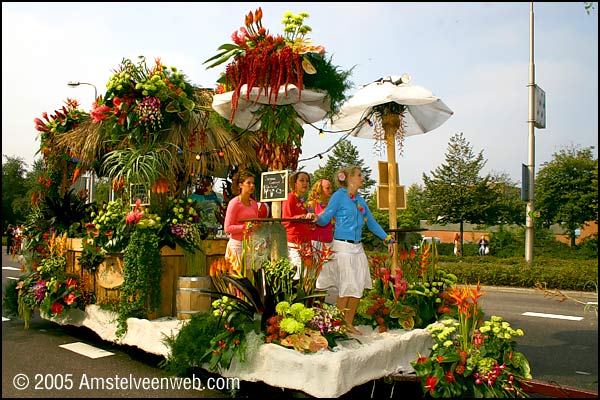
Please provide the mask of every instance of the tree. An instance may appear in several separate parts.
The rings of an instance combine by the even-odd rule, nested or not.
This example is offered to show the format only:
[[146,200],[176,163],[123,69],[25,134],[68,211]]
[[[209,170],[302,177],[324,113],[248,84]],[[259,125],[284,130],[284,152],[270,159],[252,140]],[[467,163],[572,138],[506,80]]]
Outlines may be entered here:
[[409,188],[407,194],[407,209],[411,210],[416,217],[418,221],[417,227],[419,224],[420,220],[424,220],[427,219],[427,203],[426,198],[424,194],[425,190],[423,186],[416,184],[412,184]]
[[584,226],[589,221],[598,221],[598,160],[593,158],[592,151],[595,147],[581,148],[574,146],[569,146],[553,154],[553,159],[549,162],[543,163],[538,174],[535,185],[535,196],[536,208],[540,213],[544,225],[559,224],[563,226],[570,237],[571,246],[575,246],[576,230]]
[[502,173],[497,172],[490,174],[490,187],[495,190],[499,196],[497,206],[498,206],[497,213],[498,214],[496,223],[508,225],[514,224],[523,226],[526,219],[526,202],[521,199],[521,191],[519,185],[511,180],[508,174],[504,172]]
[[27,165],[22,157],[14,157],[3,155],[6,160],[2,165],[2,220],[3,230],[10,223],[14,224],[23,222],[25,218],[25,214],[16,207],[21,199],[25,197],[27,193],[27,189],[25,184],[26,170]]
[[595,9],[594,2],[584,2],[584,7],[587,14],[590,15],[592,10],[594,10]]
[[451,137],[445,159],[446,163],[435,169],[432,173],[432,178],[423,173],[423,180],[425,188],[424,195],[426,202],[426,211],[429,223],[447,224],[452,223],[459,223],[461,238],[463,237],[463,227],[465,222],[477,224],[496,224],[500,215],[501,205],[500,197],[492,184],[492,178],[488,175],[484,177],[479,176],[480,171],[486,164],[481,151],[475,156],[470,145],[466,140],[461,132]]
[[367,199],[370,197],[371,188],[375,183],[375,181],[371,179],[371,168],[364,166],[364,161],[359,157],[359,153],[355,146],[348,140],[341,140],[333,149],[332,156],[328,156],[326,165],[315,170],[313,174],[313,182],[319,179],[327,179],[335,183],[334,175],[341,169],[353,165],[358,167],[361,169],[364,179],[363,186],[359,193]]

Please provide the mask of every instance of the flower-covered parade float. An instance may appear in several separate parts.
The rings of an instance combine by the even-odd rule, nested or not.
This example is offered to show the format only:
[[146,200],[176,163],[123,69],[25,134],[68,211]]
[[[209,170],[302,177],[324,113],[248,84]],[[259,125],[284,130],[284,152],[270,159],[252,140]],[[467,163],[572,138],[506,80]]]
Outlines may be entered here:
[[[527,359],[517,351],[513,338],[523,334],[496,315],[486,322],[477,301],[482,291],[457,285],[456,277],[439,268],[435,245],[415,250],[399,249],[397,268],[386,255],[369,255],[373,286],[360,301],[355,322],[363,335],[348,334],[341,310],[325,302],[326,293],[315,290],[316,278],[331,259],[331,249],[302,246],[300,280],[294,281],[295,270],[285,254],[272,258],[273,231],[247,224],[252,233],[245,242],[242,260],[224,258],[224,240],[215,236],[228,196],[226,189],[218,207],[209,209],[190,196],[204,177],[222,177],[224,165],[229,172],[243,168],[259,173],[269,170],[296,169],[305,125],[334,115],[349,86],[349,73],[334,66],[322,46],[312,44],[307,35],[312,30],[305,23],[308,13],[284,15],[284,35],[271,35],[262,24],[262,8],[247,14],[244,26],[206,62],[210,68],[228,62],[216,92],[191,85],[183,73],[157,59],[149,66],[143,56],[137,62],[122,60],[88,114],[73,99],[51,116],[45,113],[34,121],[39,135],[43,167],[26,226],[29,237],[24,256],[24,272],[16,284],[15,308],[27,327],[34,312],[57,323],[90,327],[108,341],[132,345],[165,357],[163,365],[170,373],[184,375],[196,367],[224,376],[300,391],[316,397],[339,397],[358,385],[393,375],[414,376],[422,385],[424,395],[435,397],[524,397],[523,382],[531,378]],[[76,192],[76,181],[85,174],[94,174],[110,184],[111,200],[92,202],[85,192]],[[209,284],[188,290],[204,300],[204,306],[183,318],[179,283],[184,280]]]

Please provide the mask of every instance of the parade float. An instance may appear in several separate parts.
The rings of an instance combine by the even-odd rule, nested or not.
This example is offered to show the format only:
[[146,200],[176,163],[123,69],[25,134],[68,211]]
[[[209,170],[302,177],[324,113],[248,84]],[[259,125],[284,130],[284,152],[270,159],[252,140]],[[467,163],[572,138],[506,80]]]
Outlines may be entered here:
[[[431,398],[476,396],[519,397],[525,394],[522,384],[531,377],[526,357],[516,351],[514,337],[524,334],[497,316],[485,321],[477,301],[482,294],[480,288],[456,287],[456,278],[438,267],[435,245],[413,250],[400,249],[393,263],[387,256],[370,256],[373,286],[360,301],[356,318],[362,336],[347,334],[340,309],[323,301],[325,294],[314,290],[315,279],[331,258],[330,250],[302,249],[302,269],[298,283],[292,280],[295,273],[285,254],[285,233],[276,217],[248,223],[249,236],[241,262],[224,258],[226,240],[215,237],[217,215],[223,204],[209,209],[190,197],[203,177],[227,177],[230,172],[243,167],[259,173],[297,168],[303,134],[302,126],[334,115],[349,86],[349,73],[333,65],[324,48],[310,43],[305,13],[284,15],[284,35],[271,35],[262,25],[262,9],[247,14],[244,26],[232,35],[234,43],[221,46],[217,55],[206,60],[210,68],[229,62],[216,91],[192,86],[177,68],[166,66],[158,59],[149,67],[143,57],[136,63],[124,58],[108,81],[105,94],[97,98],[89,114],[71,100],[53,115],[35,119],[45,169],[39,181],[42,188],[32,199],[32,211],[27,222],[29,238],[25,255],[25,271],[16,285],[19,314],[26,326],[34,311],[53,322],[89,327],[103,339],[134,346],[165,357],[165,368],[175,374],[186,374],[190,368],[202,368],[221,375],[304,392],[315,397],[337,397],[366,382],[385,377],[413,376]],[[86,193],[75,193],[71,186],[86,172],[110,180],[115,198],[101,203],[88,203]]]

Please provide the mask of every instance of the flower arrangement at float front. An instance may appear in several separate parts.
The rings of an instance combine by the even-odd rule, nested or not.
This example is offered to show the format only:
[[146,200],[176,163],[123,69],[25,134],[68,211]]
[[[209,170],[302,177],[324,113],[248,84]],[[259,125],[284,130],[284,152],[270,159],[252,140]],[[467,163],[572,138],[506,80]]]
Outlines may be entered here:
[[369,262],[373,284],[373,288],[367,291],[361,299],[357,310],[356,321],[360,323],[377,327],[380,332],[399,328],[408,329],[421,328],[436,320],[442,315],[451,311],[446,290],[453,287],[457,280],[455,275],[447,273],[437,266],[437,252],[433,244],[422,247],[419,251],[399,249],[399,264],[394,272],[391,266],[391,262],[387,256],[369,256]]
[[289,303],[284,301],[276,304],[276,314],[269,319],[266,329],[266,343],[273,343],[292,348],[299,352],[310,353],[328,349],[335,346],[335,340],[347,339],[347,333],[342,314],[336,306],[318,302],[314,307],[307,307],[302,303]]
[[525,335],[521,329],[513,329],[510,324],[501,317],[493,316],[488,320],[483,321],[484,316],[478,304],[478,299],[484,294],[478,284],[476,288],[466,286],[449,289],[449,295],[458,309],[457,318],[447,318],[426,327],[434,340],[429,356],[421,356],[411,364],[421,381],[423,392],[433,398],[468,397],[490,398],[503,397],[527,397],[521,386],[522,379],[531,379],[530,366],[525,356],[516,350],[517,344],[512,338]]
[[[262,164],[273,170],[296,169],[303,133],[302,124],[316,122],[334,114],[345,97],[344,92],[351,86],[348,80],[351,71],[342,71],[331,63],[331,57],[327,57],[323,46],[313,45],[307,36],[313,29],[303,22],[309,15],[303,12],[296,15],[287,11],[282,21],[284,28],[284,35],[272,35],[262,24],[262,9],[258,8],[254,13],[250,11],[245,18],[245,25],[232,34],[232,42],[221,45],[217,54],[205,61],[212,68],[228,61],[225,72],[218,81],[219,86],[212,107],[220,114],[244,129],[258,130],[263,145],[256,149]],[[240,110],[240,99],[250,103],[249,110]],[[302,106],[303,101],[310,106]]]
[[39,310],[42,314],[51,318],[63,315],[67,311],[74,308],[82,308],[91,302],[92,295],[86,288],[86,283],[82,283],[77,275],[66,273],[66,245],[67,237],[66,233],[58,235],[54,232],[47,232],[42,235],[44,243],[37,246],[42,248],[38,250],[43,256],[39,262],[33,265],[32,270],[20,276],[16,287],[18,295],[18,316],[24,320],[26,330],[29,326],[29,322],[34,311]]
[[[334,306],[323,304],[319,301],[325,294],[303,289],[301,282],[293,284],[295,269],[287,257],[263,260],[261,265],[247,265],[244,255],[241,259],[219,258],[210,265],[210,275],[216,290],[206,292],[218,297],[208,313],[196,313],[177,335],[166,340],[172,351],[165,367],[173,372],[178,372],[190,367],[207,364],[212,372],[228,368],[234,356],[239,363],[244,361],[262,345],[266,343],[288,346],[302,352],[318,351],[335,347],[336,341],[347,338],[344,321],[341,312]],[[311,254],[315,261],[314,271],[320,270],[319,261],[327,258],[316,258]]]

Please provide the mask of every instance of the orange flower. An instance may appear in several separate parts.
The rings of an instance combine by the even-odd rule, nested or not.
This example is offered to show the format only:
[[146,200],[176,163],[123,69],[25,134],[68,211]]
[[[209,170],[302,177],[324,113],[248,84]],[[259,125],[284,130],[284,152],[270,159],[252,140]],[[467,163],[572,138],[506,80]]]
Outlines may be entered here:
[[445,378],[446,382],[451,383],[457,382],[454,376],[452,371],[450,370],[449,370],[445,372]]

